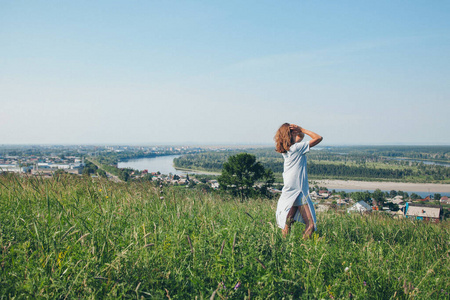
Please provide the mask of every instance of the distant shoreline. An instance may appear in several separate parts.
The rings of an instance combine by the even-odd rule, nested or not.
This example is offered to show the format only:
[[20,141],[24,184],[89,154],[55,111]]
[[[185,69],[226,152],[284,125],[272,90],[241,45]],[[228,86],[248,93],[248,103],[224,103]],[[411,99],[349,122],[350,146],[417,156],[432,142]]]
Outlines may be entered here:
[[208,171],[197,169],[192,169],[176,167],[174,165],[174,167],[176,170],[185,172],[189,174],[189,172],[192,172],[192,174],[207,175],[221,175],[221,173],[214,172],[210,171]]
[[450,193],[450,184],[421,183],[413,183],[391,182],[363,181],[347,180],[310,180],[319,186],[323,186],[329,189],[341,189],[364,190],[375,190],[377,189],[389,191],[392,190],[410,192],[419,192],[442,193]]
[[[450,194],[450,184],[426,183],[418,183],[396,182],[372,181],[342,180],[337,180],[331,179],[321,180],[311,179],[310,184],[312,184],[325,187],[331,190],[334,189],[357,190],[374,190],[378,189],[386,191],[394,190],[408,192],[420,192],[441,193]],[[212,175],[221,175],[221,173],[213,172],[209,172],[204,170],[183,168],[174,167],[178,170],[186,172],[191,172],[199,174]]]

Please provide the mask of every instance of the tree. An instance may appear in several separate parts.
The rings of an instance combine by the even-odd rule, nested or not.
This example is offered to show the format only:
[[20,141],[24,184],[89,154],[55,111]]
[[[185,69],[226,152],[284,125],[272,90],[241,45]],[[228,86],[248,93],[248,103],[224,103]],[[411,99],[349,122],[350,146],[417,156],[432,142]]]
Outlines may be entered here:
[[392,198],[396,197],[398,193],[396,192],[398,191],[393,190],[392,189],[389,193],[390,198]]
[[85,165],[83,169],[83,175],[88,175],[96,173],[96,172],[98,168],[97,166],[89,161],[86,161]]
[[448,209],[444,208],[443,211],[443,219],[446,220],[450,219],[450,209]]
[[208,184],[204,183],[200,183],[196,185],[195,188],[204,192],[208,192],[212,189],[211,188]]
[[222,173],[218,178],[218,181],[221,189],[229,192],[236,196],[240,196],[243,199],[262,192],[264,191],[254,189],[254,184],[262,179],[264,180],[263,189],[265,192],[269,186],[273,183],[274,179],[273,172],[270,170],[266,170],[260,162],[257,162],[255,156],[247,153],[239,153],[239,154],[228,157],[228,161],[223,164]]
[[369,204],[373,201],[371,201],[371,196],[370,192],[366,191],[364,192],[352,192],[350,196],[350,198],[354,200],[355,202],[364,201]]
[[435,199],[433,200],[440,200],[441,198],[441,194],[439,193],[435,193],[433,198]]
[[336,193],[337,192],[333,192],[333,194],[341,195],[339,196],[343,199],[348,197],[348,193],[347,193],[344,191],[340,191]]
[[395,204],[391,202],[390,203],[389,201],[388,206],[391,211],[398,211],[399,209],[399,205],[397,204]]
[[268,197],[271,197],[272,195],[269,190],[269,188],[273,185],[275,178],[272,170],[267,168],[265,170],[262,180],[263,178],[263,184],[260,186],[259,191],[261,195],[264,195]]
[[377,206],[382,207],[383,207],[384,203],[385,203],[385,199],[384,194],[380,189],[377,189],[373,192],[372,196],[374,200],[375,201],[376,201]]
[[196,182],[194,180],[190,180],[188,184],[188,187],[191,188],[195,187],[196,186]]
[[146,174],[142,177],[143,182],[144,181],[152,181],[153,175],[148,173]]
[[124,181],[128,181],[130,179],[131,175],[131,174],[133,171],[132,169],[128,168],[122,168],[118,170],[120,170],[119,177],[118,175],[119,179],[120,179]]
[[96,171],[99,176],[102,177],[107,178],[107,176],[106,172],[102,169],[97,169],[97,171]]
[[414,193],[412,193],[410,197],[412,201],[413,200],[421,199],[421,198],[418,194]]
[[407,192],[399,191],[398,190],[398,195],[402,196],[405,201],[407,198],[409,198],[409,194]]

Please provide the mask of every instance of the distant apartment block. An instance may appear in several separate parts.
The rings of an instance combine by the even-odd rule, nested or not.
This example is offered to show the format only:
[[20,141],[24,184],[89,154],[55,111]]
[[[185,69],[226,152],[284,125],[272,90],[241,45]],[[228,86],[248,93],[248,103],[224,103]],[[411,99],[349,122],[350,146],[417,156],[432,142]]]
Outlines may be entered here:
[[22,167],[17,164],[0,164],[0,173],[5,172],[22,173],[29,172],[27,171],[31,169],[31,167]]

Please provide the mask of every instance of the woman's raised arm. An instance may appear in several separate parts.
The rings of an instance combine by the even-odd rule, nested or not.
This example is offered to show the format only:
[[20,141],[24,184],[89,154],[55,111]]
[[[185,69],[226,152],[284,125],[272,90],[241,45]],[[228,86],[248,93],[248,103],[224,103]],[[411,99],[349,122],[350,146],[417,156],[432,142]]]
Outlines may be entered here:
[[319,135],[318,134],[303,128],[301,128],[301,133],[302,131],[305,135],[306,134],[312,138],[309,142],[310,147],[313,147],[320,143],[323,139],[323,137]]
[[[290,129],[296,134],[297,134],[301,133],[306,134],[312,138],[309,142],[310,147],[313,147],[318,144],[323,140],[323,137],[313,132],[303,128],[299,126],[294,124],[290,124]],[[299,138],[303,139],[303,135]]]

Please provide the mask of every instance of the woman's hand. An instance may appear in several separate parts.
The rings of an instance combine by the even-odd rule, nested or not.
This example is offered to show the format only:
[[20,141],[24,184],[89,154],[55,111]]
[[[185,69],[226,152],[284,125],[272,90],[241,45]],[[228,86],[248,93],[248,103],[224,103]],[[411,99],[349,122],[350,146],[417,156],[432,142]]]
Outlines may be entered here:
[[323,140],[323,137],[313,132],[294,124],[290,124],[290,128],[294,136],[300,136],[294,141],[298,142],[302,140],[305,134],[311,137],[313,139],[309,141],[310,147],[313,147],[318,144]]
[[291,131],[294,133],[298,135],[299,134],[302,132],[302,128],[299,126],[294,124],[290,124],[290,126],[289,126]]

